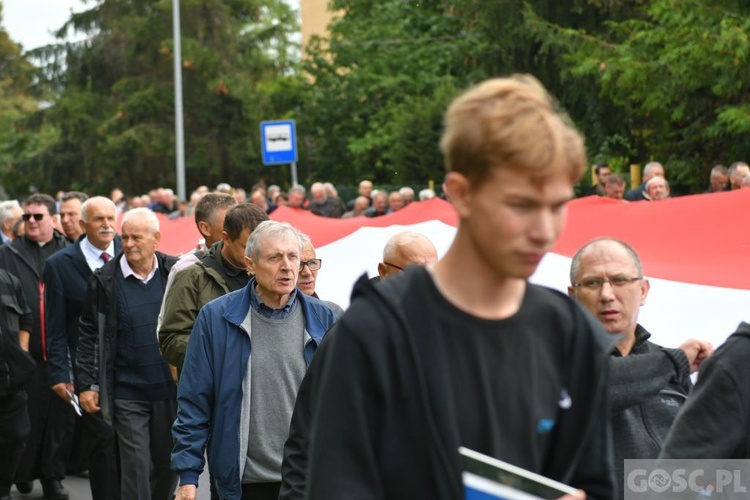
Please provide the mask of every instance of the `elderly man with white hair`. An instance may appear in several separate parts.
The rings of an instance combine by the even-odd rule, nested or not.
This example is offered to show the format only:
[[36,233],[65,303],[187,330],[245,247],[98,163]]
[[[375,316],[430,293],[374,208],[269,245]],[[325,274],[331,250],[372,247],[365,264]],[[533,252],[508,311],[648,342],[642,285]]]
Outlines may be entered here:
[[334,218],[341,218],[345,211],[345,207],[339,199],[329,195],[329,191],[322,182],[317,182],[312,184],[311,189],[312,200],[309,205],[309,209],[313,214],[325,217]]
[[126,213],[122,222],[121,237],[123,253],[111,259],[92,276],[80,319],[78,353],[78,384],[81,407],[88,413],[101,412],[106,423],[114,424],[119,446],[122,498],[170,499],[176,485],[176,475],[170,471],[169,457],[172,446],[170,430],[176,416],[176,386],[168,366],[160,354],[158,342],[154,333],[168,275],[177,259],[156,251],[160,241],[159,221],[155,214],[146,208],[137,208]]
[[626,192],[623,198],[628,201],[636,201],[647,200],[649,199],[648,194],[646,191],[646,185],[648,181],[655,177],[660,177],[665,178],[665,170],[662,164],[655,161],[653,161],[646,164],[643,170],[643,182],[638,186]]
[[666,199],[670,197],[670,190],[669,183],[662,177],[652,177],[646,184],[646,193],[651,201],[657,201]]
[[279,495],[282,454],[299,386],[316,349],[337,317],[323,302],[297,291],[299,270],[306,265],[301,259],[301,243],[298,231],[285,222],[266,221],[258,225],[249,238],[245,250],[245,263],[253,276],[244,288],[214,300],[201,309],[190,336],[178,393],[178,417],[173,427],[175,446],[172,455],[172,469],[179,473],[180,483],[176,500],[194,500],[197,494],[198,480],[204,465],[204,453],[208,444],[208,462],[221,499],[251,498],[256,500],[277,499]]
[[9,200],[0,203],[0,244],[6,244],[11,242],[14,238],[13,226],[20,219],[23,214],[23,210],[20,204],[17,200]]

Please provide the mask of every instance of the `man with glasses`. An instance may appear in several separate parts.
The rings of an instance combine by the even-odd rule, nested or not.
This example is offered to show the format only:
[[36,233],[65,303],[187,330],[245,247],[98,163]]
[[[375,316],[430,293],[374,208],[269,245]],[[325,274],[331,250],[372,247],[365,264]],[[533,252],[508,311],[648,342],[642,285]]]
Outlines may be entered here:
[[638,323],[639,309],[645,304],[650,286],[649,281],[644,277],[641,263],[636,251],[629,245],[613,238],[600,238],[587,243],[573,257],[570,273],[569,295],[576,299],[598,319],[609,333],[623,336],[610,357],[610,388],[609,392],[615,459],[615,470],[618,481],[617,499],[623,496],[623,459],[653,459],[658,457],[663,442],[675,417],[686,399],[691,384],[689,377],[713,351],[709,342],[692,339],[685,342],[677,349],[664,348],[649,341],[650,333]]
[[172,430],[175,443],[171,467],[181,475],[176,500],[192,500],[196,498],[199,477],[204,465],[204,451],[208,442],[208,460],[213,479],[222,498],[277,499],[279,495],[282,454],[298,388],[315,351],[337,316],[323,302],[299,292],[296,286],[301,266],[301,242],[298,232],[287,223],[265,221],[258,225],[247,240],[244,261],[253,276],[245,287],[208,303],[200,310],[190,335],[178,391],[178,417]]
[[21,281],[26,302],[32,313],[33,325],[29,335],[23,335],[19,339],[23,348],[28,350],[37,363],[37,370],[34,378],[27,388],[29,414],[31,421],[31,434],[16,474],[17,489],[24,494],[32,491],[34,478],[41,478],[45,498],[58,499],[69,498],[61,483],[66,474],[66,457],[69,450],[74,415],[72,407],[61,399],[52,391],[47,356],[47,338],[43,319],[45,314],[43,269],[48,258],[68,245],[65,236],[55,230],[56,216],[56,202],[51,196],[44,194],[34,194],[25,201],[22,219],[25,224],[25,234],[0,248],[0,266]]
[[[300,232],[300,238],[302,242],[301,255],[301,262],[297,285],[298,289],[305,294],[320,299],[315,290],[318,273],[322,266],[322,259],[318,259],[316,255],[316,251],[309,236]],[[339,317],[344,313],[343,309],[337,304],[332,301],[322,301],[331,308],[335,314]]]
[[404,231],[394,234],[387,242],[383,251],[383,261],[378,264],[378,269],[379,279],[384,279],[401,273],[409,265],[418,265],[425,266],[437,262],[438,258],[437,251],[434,245],[428,238],[421,234],[410,231]]

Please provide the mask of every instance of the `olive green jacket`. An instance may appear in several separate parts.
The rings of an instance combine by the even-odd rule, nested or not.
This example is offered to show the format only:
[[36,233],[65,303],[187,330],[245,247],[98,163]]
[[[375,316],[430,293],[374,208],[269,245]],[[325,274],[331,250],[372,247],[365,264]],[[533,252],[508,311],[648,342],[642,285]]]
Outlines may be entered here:
[[[162,355],[167,362],[175,366],[179,374],[182,370],[189,338],[192,328],[200,310],[207,303],[232,291],[218,271],[200,261],[177,273],[165,299],[163,319],[158,334],[159,341]],[[210,249],[204,260],[208,258],[215,258],[220,262],[223,243],[219,242]]]

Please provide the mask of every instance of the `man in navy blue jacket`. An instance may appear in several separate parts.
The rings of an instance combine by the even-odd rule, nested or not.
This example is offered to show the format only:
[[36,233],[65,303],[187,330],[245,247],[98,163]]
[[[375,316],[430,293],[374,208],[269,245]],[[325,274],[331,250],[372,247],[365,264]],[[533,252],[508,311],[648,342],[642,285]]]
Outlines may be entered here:
[[[99,196],[86,200],[81,207],[81,218],[78,222],[84,234],[74,244],[51,256],[44,267],[48,360],[50,368],[50,382],[52,390],[66,403],[70,403],[70,395],[75,392],[76,351],[78,343],[79,323],[89,279],[94,271],[121,252],[121,243],[115,232],[116,214],[115,204],[110,199]],[[83,456],[89,458],[89,474],[93,500],[119,499],[119,484],[115,450],[115,437],[111,427],[105,424],[100,414],[84,413],[76,423],[81,426],[81,432]]]
[[315,350],[337,317],[324,303],[299,291],[296,285],[301,263],[301,242],[297,231],[290,224],[266,221],[259,224],[247,241],[245,262],[254,278],[243,288],[210,302],[201,309],[190,336],[178,392],[178,415],[173,430],[175,445],[172,455],[172,468],[181,475],[177,500],[194,500],[204,461],[204,451],[209,438],[209,466],[222,499],[278,499],[281,482],[281,461],[297,391]]

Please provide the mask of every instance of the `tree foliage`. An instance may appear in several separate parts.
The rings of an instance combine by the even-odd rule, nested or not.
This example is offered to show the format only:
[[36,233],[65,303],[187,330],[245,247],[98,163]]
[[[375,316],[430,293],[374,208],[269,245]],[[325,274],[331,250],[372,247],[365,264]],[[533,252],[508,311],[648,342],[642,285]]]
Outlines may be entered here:
[[532,23],[545,32],[547,40],[556,40],[570,49],[565,58],[567,71],[577,81],[596,81],[602,97],[610,100],[626,113],[642,159],[653,158],[666,163],[671,178],[697,188],[704,183],[712,164],[749,158],[750,148],[746,140],[750,127],[750,64],[750,5],[745,2],[718,0],[651,0],[642,4],[627,17],[607,22],[599,32],[563,28],[532,16]]
[[[40,112],[36,123],[49,123],[58,130],[57,139],[29,158],[16,162],[17,170],[28,178],[33,173],[39,176],[41,187],[49,189],[78,187],[100,192],[117,185],[128,191],[142,191],[157,185],[175,185],[172,0],[100,0],[88,11],[73,15],[58,35],[72,29],[89,34],[85,42],[44,47],[33,55],[48,63],[43,67],[47,85],[57,94],[53,106]],[[296,50],[290,37],[297,31],[295,15],[283,0],[181,0],[183,98],[185,113],[186,174],[188,186],[224,181],[239,184],[262,175],[259,159],[258,122],[277,103],[274,94],[292,74]]]

